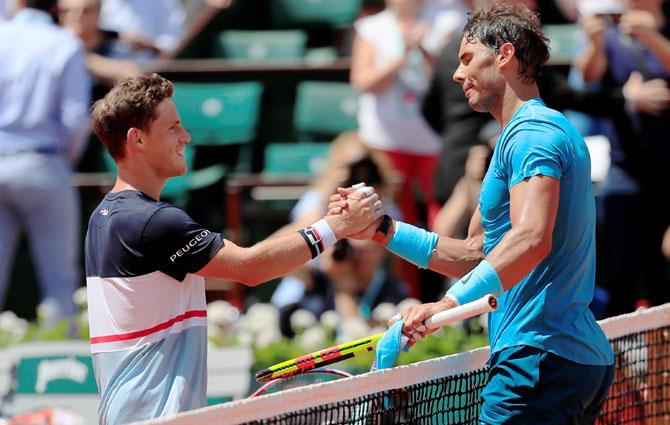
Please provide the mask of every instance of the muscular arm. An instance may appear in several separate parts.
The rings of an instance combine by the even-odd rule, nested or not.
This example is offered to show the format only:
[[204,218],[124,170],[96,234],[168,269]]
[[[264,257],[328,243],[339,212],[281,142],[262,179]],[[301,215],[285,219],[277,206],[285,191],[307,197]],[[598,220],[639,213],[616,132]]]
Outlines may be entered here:
[[483,244],[483,228],[481,222],[481,215],[478,206],[470,221],[467,238],[463,240],[440,236],[430,261],[429,266],[430,269],[449,277],[460,278],[474,268],[484,257],[482,252]]
[[504,290],[510,289],[522,279],[551,252],[553,231],[558,208],[559,198],[560,180],[539,175],[527,179],[517,184],[510,189],[510,216],[512,228],[489,254],[486,259],[495,269],[499,276]]
[[311,258],[310,251],[303,238],[296,232],[269,238],[250,247],[241,247],[228,240],[207,265],[197,273],[199,275],[219,279],[239,281],[249,286],[254,286],[269,280],[286,274],[300,266]]
[[[504,290],[510,290],[551,252],[552,235],[558,206],[560,181],[546,176],[538,175],[525,180],[513,186],[510,192],[510,212],[512,228],[489,254],[486,259],[495,269],[500,279]],[[421,332],[416,330],[426,318],[438,312],[455,307],[459,304],[453,296],[448,295],[434,303],[428,303],[410,307],[402,312],[404,324],[403,332],[413,337],[424,336],[432,331]],[[481,226],[481,217],[478,210],[473,217],[469,239],[475,238]],[[434,253],[430,263],[432,269],[442,262]],[[439,243],[444,243],[441,237]]]
[[[302,236],[296,232],[281,234],[269,238],[250,247],[241,247],[228,240],[205,267],[196,274],[206,277],[238,281],[250,286],[254,286],[269,280],[286,274],[300,266],[311,258],[310,250]],[[337,238],[345,237],[362,231],[369,227],[374,228],[379,225],[379,220],[383,212],[376,194],[369,197],[360,192],[354,192],[349,199],[350,208],[344,213],[336,216],[329,216],[324,218],[328,223]]]
[[[460,278],[474,268],[484,257],[482,252],[483,242],[483,229],[481,225],[481,216],[478,207],[471,219],[467,238],[463,240],[444,236],[440,236],[429,262],[429,269],[437,272],[449,277]],[[395,219],[391,225],[386,237],[381,243],[386,246],[395,233],[396,224]]]

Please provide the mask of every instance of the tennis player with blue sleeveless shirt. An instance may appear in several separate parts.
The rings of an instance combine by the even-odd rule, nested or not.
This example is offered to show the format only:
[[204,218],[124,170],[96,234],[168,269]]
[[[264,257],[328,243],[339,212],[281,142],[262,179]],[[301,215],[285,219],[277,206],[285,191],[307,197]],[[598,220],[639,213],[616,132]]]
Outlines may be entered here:
[[342,237],[348,237],[379,226],[383,213],[383,206],[371,187],[357,187],[349,214],[324,218],[305,228],[273,237],[248,248],[240,247],[194,222],[184,211],[160,200],[160,193],[167,179],[186,173],[184,151],[191,138],[181,124],[175,105],[171,99],[174,87],[168,80],[154,74],[126,78],[119,82],[93,109],[93,121],[96,134],[114,159],[118,170],[116,183],[91,215],[85,244],[91,351],[100,398],[99,420],[102,425],[117,425],[174,414],[206,405],[207,371],[207,315],[205,297],[205,277],[237,281],[252,286],[287,273],[318,255]]
[[[431,315],[475,300],[487,294],[498,295],[499,309],[489,315],[490,362],[489,381],[482,394],[481,424],[593,424],[601,409],[613,377],[613,354],[606,338],[588,307],[593,296],[595,273],[595,203],[590,175],[590,158],[583,139],[562,114],[546,107],[540,98],[536,82],[540,67],[549,57],[548,41],[542,33],[537,17],[524,6],[499,3],[487,6],[474,13],[466,25],[459,53],[460,64],[453,77],[462,87],[470,106],[477,111],[490,113],[503,128],[482,186],[479,206],[472,218],[466,240],[457,240],[440,236],[398,221],[385,219],[375,240],[386,245],[387,249],[419,266],[460,278],[440,301],[411,307],[402,311],[404,333],[414,339],[430,333],[420,325]],[[331,215],[346,208],[346,201],[331,200]]]

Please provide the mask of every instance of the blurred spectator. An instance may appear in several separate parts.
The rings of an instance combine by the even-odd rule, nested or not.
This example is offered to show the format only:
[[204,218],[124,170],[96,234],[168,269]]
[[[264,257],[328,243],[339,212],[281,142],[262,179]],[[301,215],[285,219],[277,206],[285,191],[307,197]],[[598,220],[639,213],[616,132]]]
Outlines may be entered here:
[[5,0],[0,0],[0,21],[2,21],[10,19],[11,15],[11,1]]
[[[421,0],[385,0],[386,7],[382,12],[359,19],[354,24],[355,33],[352,51],[350,80],[353,86],[361,92],[358,115],[359,135],[366,144],[386,154],[403,181],[398,193],[398,202],[405,222],[416,224],[426,221],[430,224],[441,206],[434,200],[433,187],[433,177],[441,144],[439,137],[422,118],[420,106],[432,72],[433,58],[424,45],[430,26],[420,19]],[[418,269],[408,263],[400,262],[398,272],[410,287],[410,295],[420,299],[422,292]],[[426,208],[426,217],[421,217],[415,194],[417,188],[421,192]]]
[[[376,191],[385,202],[385,207],[391,214],[395,214],[393,204],[386,201],[393,198],[393,188],[394,176],[386,157],[372,150],[360,140],[356,133],[347,132],[339,136],[332,142],[324,169],[298,201],[290,214],[291,223],[277,232],[294,231],[314,222],[314,217],[321,217],[326,213],[330,195],[336,192],[337,187],[346,185],[348,181],[364,181],[368,184],[374,186]],[[318,267],[318,260],[312,260],[291,274],[284,277],[272,296],[272,303],[279,308],[299,300],[305,292],[305,282],[311,282],[313,270]]]
[[[670,223],[667,204],[670,181],[670,145],[667,140],[670,129],[670,111],[624,110],[612,118],[612,130],[606,134],[611,143],[611,169],[601,191],[603,202],[603,232],[605,239],[602,244],[606,261],[603,279],[612,295],[612,315],[633,310],[636,299],[647,298],[655,305],[669,300],[670,282],[667,271],[667,262],[660,250],[664,233]],[[638,72],[645,80],[662,79],[667,82],[670,77],[670,25],[663,9],[663,0],[626,1],[623,13],[595,13],[584,17],[581,22],[590,42],[575,62],[586,82],[599,81],[602,87],[623,87],[625,82]]]
[[123,54],[118,47],[118,34],[100,30],[98,24],[100,16],[100,0],[59,0],[58,4],[59,12],[59,23],[66,29],[78,37],[82,42],[86,50],[86,66],[93,79],[93,93],[92,97],[94,101],[103,97],[115,82],[124,77],[139,73],[140,69],[133,61],[121,58]]
[[387,0],[385,10],[377,14],[365,17],[355,22],[354,27],[356,32],[353,44],[351,71],[351,84],[361,92],[359,114],[359,135],[366,144],[387,154],[396,170],[401,174],[404,180],[400,194],[400,207],[406,222],[415,223],[421,222],[414,195],[414,185],[418,184],[427,203],[429,222],[440,208],[433,198],[433,174],[440,145],[439,136],[432,131],[422,118],[420,112],[421,100],[426,91],[432,68],[433,59],[423,46],[424,40],[430,29],[428,25],[419,19],[421,1],[417,0]]
[[[101,11],[101,5],[100,0],[58,0],[58,15],[60,25],[79,38],[82,42],[86,51],[86,67],[92,79],[91,97],[93,102],[103,98],[116,81],[126,76],[140,73],[140,67],[133,61],[127,58],[130,54],[120,45],[117,32],[105,31],[101,30],[98,25]],[[76,169],[83,172],[105,170],[100,164],[105,164],[103,157],[105,155],[103,146],[92,133],[89,143]]]
[[84,52],[79,40],[55,25],[49,12],[55,11],[56,0],[17,0],[17,12],[11,21],[0,23],[0,61],[3,67],[0,78],[0,195],[0,300],[4,300],[9,272],[21,229],[26,229],[41,288],[41,293],[54,321],[75,313],[72,294],[80,281],[79,261],[80,225],[78,192],[71,186],[72,168],[83,149],[89,129],[90,81],[84,65]]
[[179,0],[102,0],[102,7],[99,26],[104,30],[117,32],[121,43],[133,59],[151,59],[163,54],[167,54],[177,47],[184,30],[185,13]]
[[445,45],[453,38],[458,38],[467,20],[467,12],[469,9],[467,6],[468,0],[424,0],[420,12],[420,18],[430,26],[430,30],[423,41],[423,46],[433,57],[437,57]]

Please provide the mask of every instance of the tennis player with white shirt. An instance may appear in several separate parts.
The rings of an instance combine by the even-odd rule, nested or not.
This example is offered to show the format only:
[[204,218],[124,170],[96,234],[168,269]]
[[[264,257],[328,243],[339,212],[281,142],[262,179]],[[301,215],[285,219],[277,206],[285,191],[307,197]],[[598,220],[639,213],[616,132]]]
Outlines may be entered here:
[[[459,54],[461,63],[453,78],[461,84],[470,106],[477,111],[490,113],[502,127],[489,169],[483,182],[479,207],[472,218],[467,239],[459,242],[386,217],[374,237],[391,251],[419,266],[461,279],[451,287],[442,300],[408,308],[402,312],[404,333],[415,338],[426,334],[417,330],[425,319],[433,314],[474,300],[489,293],[499,296],[499,309],[489,316],[489,334],[491,351],[489,381],[482,394],[483,404],[479,420],[483,424],[592,424],[600,411],[613,376],[613,352],[588,307],[593,295],[595,271],[595,205],[590,176],[590,158],[582,138],[561,113],[546,107],[540,98],[536,83],[540,65],[548,59],[549,51],[537,17],[524,7],[496,4],[475,12],[466,25]],[[344,189],[331,199],[330,215],[346,211],[349,202],[338,200],[352,191]],[[483,240],[483,259],[474,261],[467,250],[481,246]]]
[[183,152],[190,137],[183,127],[171,97],[174,89],[172,83],[156,74],[128,78],[118,83],[93,109],[94,130],[116,162],[118,175],[115,185],[91,215],[86,240],[86,260],[91,350],[100,397],[99,418],[101,425],[115,425],[172,414],[206,405],[207,340],[204,277],[238,281],[253,286],[289,272],[318,255],[341,238],[378,226],[384,210],[381,203],[371,187],[362,187],[348,196],[349,206],[347,214],[327,217],[295,233],[273,237],[248,248],[238,246],[196,223],[183,211],[160,200],[160,193],[167,179],[185,174],[186,168]]

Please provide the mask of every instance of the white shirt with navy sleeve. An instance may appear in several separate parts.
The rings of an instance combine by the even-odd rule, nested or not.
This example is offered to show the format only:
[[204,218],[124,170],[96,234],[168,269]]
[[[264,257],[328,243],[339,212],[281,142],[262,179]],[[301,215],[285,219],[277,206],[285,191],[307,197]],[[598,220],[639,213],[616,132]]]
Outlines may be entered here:
[[207,362],[207,340],[204,278],[192,274],[203,268],[224,244],[220,234],[211,232],[196,223],[183,211],[167,203],[159,202],[140,192],[129,190],[107,194],[91,216],[85,244],[91,351],[97,383],[101,398],[99,410],[100,423],[107,425],[120,424],[177,413],[206,405]]

